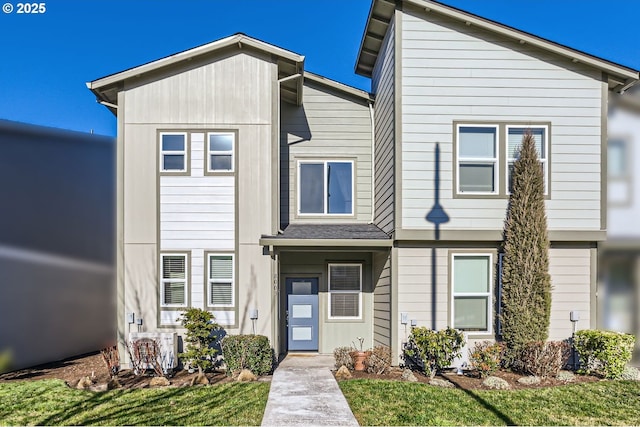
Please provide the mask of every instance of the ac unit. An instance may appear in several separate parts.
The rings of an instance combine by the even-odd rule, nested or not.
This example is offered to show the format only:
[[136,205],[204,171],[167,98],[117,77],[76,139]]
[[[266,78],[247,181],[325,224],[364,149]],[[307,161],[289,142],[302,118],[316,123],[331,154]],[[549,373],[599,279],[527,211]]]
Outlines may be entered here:
[[[168,373],[177,367],[178,363],[178,346],[177,333],[155,332],[129,332],[129,344],[127,345],[132,346],[137,342],[141,341],[149,343],[153,342],[157,343],[159,352],[159,358],[158,362],[161,364],[163,372]],[[152,365],[148,363],[141,366],[142,369],[153,369]]]

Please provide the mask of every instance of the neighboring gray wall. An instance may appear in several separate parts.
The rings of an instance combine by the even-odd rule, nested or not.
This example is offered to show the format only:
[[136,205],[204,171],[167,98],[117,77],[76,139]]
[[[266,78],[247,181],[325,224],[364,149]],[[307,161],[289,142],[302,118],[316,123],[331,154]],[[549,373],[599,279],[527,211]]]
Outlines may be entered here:
[[[424,219],[434,203],[434,153],[436,143],[440,143],[440,203],[451,220],[441,226],[442,230],[502,229],[508,199],[454,198],[453,121],[517,121],[525,125],[531,122],[551,122],[551,195],[546,204],[549,230],[601,230],[601,139],[602,77],[600,72],[586,66],[531,47],[432,13],[407,8],[402,14],[402,198],[402,226],[411,229],[430,229],[434,226]],[[500,183],[506,178],[500,175]]]
[[[281,224],[283,228],[290,223],[370,222],[372,213],[371,192],[372,187],[371,160],[372,133],[370,112],[366,101],[353,98],[327,86],[306,80],[304,86],[303,106],[296,106],[283,102],[281,106],[281,132],[280,161],[281,171]],[[342,159],[355,161],[355,215],[334,217],[324,216],[311,216],[297,217],[297,163],[298,159]]]
[[394,229],[394,198],[395,150],[394,144],[395,140],[395,88],[394,84],[395,78],[395,15],[388,29],[375,65],[372,78],[372,90],[376,99],[374,112],[375,124],[375,222],[384,232],[391,233]]
[[392,306],[391,293],[391,253],[390,252],[377,252],[373,254],[373,279],[375,285],[373,299],[373,341],[374,345],[380,345],[391,346],[391,310]]
[[3,205],[0,227],[0,268],[2,280],[0,296],[0,351],[11,349],[15,368],[31,366],[98,350],[115,343],[115,278],[114,264],[115,242],[115,144],[113,138],[4,121],[0,121],[0,180],[3,184]]

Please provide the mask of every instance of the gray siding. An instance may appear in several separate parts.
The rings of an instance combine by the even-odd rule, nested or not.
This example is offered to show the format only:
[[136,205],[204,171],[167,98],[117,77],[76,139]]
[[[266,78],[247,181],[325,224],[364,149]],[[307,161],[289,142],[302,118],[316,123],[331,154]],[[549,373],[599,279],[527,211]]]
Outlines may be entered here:
[[[502,229],[508,199],[454,198],[453,122],[473,121],[534,123],[550,122],[551,193],[546,205],[550,230],[600,230],[600,214],[601,77],[599,72],[557,57],[463,24],[451,21],[438,15],[409,11],[402,14],[402,101],[402,223],[405,228],[428,229],[433,226],[424,219],[434,202],[434,155],[436,143],[440,144],[440,202],[450,219],[441,229]],[[500,183],[506,178],[500,175]]]
[[392,308],[391,293],[391,255],[389,251],[382,253],[374,253],[373,258],[373,279],[375,283],[373,295],[373,344],[391,346],[391,312]]
[[[286,103],[281,104],[281,223],[283,227],[292,222],[302,223],[345,222],[371,222],[372,206],[371,140],[372,136],[371,119],[368,104],[360,100],[353,100],[329,88],[305,80],[303,105],[299,107]],[[355,161],[354,216],[329,217],[325,216],[301,217],[297,216],[297,162],[301,159],[342,159]]]
[[373,71],[372,82],[372,90],[376,98],[374,115],[375,120],[375,224],[389,234],[394,231],[394,205],[395,151],[394,147],[395,135],[395,21],[392,19]]

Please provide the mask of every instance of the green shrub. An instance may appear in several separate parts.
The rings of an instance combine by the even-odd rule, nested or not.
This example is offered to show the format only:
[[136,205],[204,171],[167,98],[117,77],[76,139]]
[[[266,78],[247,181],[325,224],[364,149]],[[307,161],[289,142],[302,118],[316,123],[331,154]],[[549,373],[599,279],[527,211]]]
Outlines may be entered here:
[[338,370],[342,365],[346,366],[348,370],[353,370],[354,366],[353,365],[353,361],[350,355],[351,352],[355,351],[355,348],[346,346],[341,347],[337,347],[333,353],[335,361],[335,366]]
[[220,328],[212,314],[208,311],[197,308],[188,308],[179,319],[187,331],[185,340],[187,344],[185,352],[179,354],[179,358],[189,363],[190,366],[197,367],[200,374],[205,370],[213,367],[213,360],[218,351],[210,346],[218,339],[213,333]]
[[461,348],[464,346],[464,337],[462,333],[450,327],[439,331],[434,331],[424,327],[413,327],[407,343],[405,346],[403,356],[405,363],[411,367],[417,367],[422,370],[425,374],[433,378],[435,374],[450,366],[453,360],[460,355]]
[[365,360],[365,367],[367,372],[379,375],[386,373],[390,369],[392,360],[391,353],[391,349],[387,346],[379,345],[374,347],[371,351],[367,353],[367,357]]
[[260,335],[228,335],[223,339],[221,344],[225,363],[227,367],[227,375],[230,376],[244,369],[249,369],[256,375],[264,375],[268,374],[272,371],[274,355],[267,337]]
[[476,342],[472,350],[470,350],[469,355],[472,368],[476,370],[481,378],[485,378],[488,376],[493,374],[500,366],[501,358],[503,347],[500,343],[488,341],[484,341],[480,342]]
[[506,364],[517,359],[519,353],[526,343],[534,341],[547,341],[551,304],[551,283],[548,271],[548,253],[549,245],[544,195],[544,176],[538,158],[533,135],[527,131],[524,136],[518,154],[518,159],[514,162],[512,176],[512,187],[504,229],[504,243],[503,247],[501,312],[500,317],[502,338],[506,345]]
[[595,373],[610,379],[615,379],[621,376],[627,363],[631,360],[635,339],[633,335],[609,331],[589,330],[583,330],[576,332],[574,340],[574,347],[580,359],[581,368],[578,372],[590,374]]
[[570,355],[570,347],[568,343],[560,341],[550,341],[548,342],[536,341],[525,344],[520,353],[521,370],[525,373],[543,378],[551,377],[555,377],[566,364]]

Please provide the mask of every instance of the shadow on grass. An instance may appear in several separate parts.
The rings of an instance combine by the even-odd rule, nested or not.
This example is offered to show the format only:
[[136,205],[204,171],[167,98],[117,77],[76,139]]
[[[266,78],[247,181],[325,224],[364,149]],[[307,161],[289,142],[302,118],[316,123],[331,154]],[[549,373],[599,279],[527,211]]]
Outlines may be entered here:
[[[43,425],[66,425],[73,424],[94,425],[101,424],[124,425],[183,425],[187,424],[216,425],[227,424],[244,425],[252,423],[259,424],[266,404],[266,397],[261,397],[263,393],[256,387],[249,389],[243,384],[232,384],[228,386],[200,386],[175,388],[118,390],[96,393],[85,391],[80,393],[88,393],[84,399],[73,401],[72,406],[66,405],[37,423]],[[229,405],[229,400],[233,400],[233,404]]]
[[485,400],[474,392],[474,391],[463,388],[454,378],[448,376],[447,378],[442,378],[454,384],[456,388],[462,390],[466,394],[472,398],[486,409],[492,413],[506,424],[512,426],[517,425],[514,421],[501,411],[493,405]]

